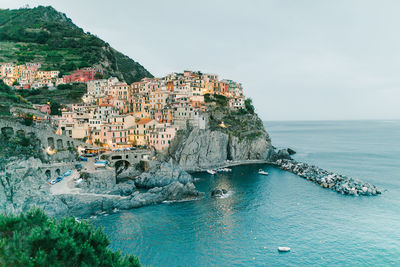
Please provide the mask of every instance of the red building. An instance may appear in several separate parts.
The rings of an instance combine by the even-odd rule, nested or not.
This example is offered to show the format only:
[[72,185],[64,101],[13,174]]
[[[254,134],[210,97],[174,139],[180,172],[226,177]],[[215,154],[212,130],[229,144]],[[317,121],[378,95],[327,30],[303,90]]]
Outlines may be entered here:
[[72,74],[63,76],[63,81],[64,83],[79,82],[87,82],[91,80],[95,80],[95,76],[97,72],[100,72],[95,68],[82,68],[84,69],[79,69],[74,71]]

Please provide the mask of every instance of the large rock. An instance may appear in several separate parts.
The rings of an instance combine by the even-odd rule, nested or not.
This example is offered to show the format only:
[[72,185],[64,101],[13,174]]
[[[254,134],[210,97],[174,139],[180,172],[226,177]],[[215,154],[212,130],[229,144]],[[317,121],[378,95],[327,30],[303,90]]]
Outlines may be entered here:
[[269,138],[266,132],[261,132],[253,137],[250,132],[248,137],[239,139],[238,137],[224,133],[219,131],[203,130],[196,128],[186,135],[182,134],[174,140],[169,150],[170,156],[184,169],[188,171],[199,171],[224,165],[227,160],[240,161],[260,159],[265,159],[265,152],[271,147]]
[[228,191],[225,189],[221,188],[217,188],[213,190],[212,189],[211,196],[214,197],[221,197],[227,193]]
[[115,171],[111,169],[100,169],[102,170],[97,170],[93,172],[84,172],[80,175],[83,179],[83,183],[79,184],[79,188],[80,188],[87,192],[96,193],[107,193],[114,190],[115,188],[116,182]]
[[192,176],[178,166],[174,164],[172,160],[168,162],[152,162],[149,171],[141,174],[138,178],[134,180],[137,187],[143,188],[147,188],[160,187],[166,186],[177,181],[183,184],[186,184],[193,181]]

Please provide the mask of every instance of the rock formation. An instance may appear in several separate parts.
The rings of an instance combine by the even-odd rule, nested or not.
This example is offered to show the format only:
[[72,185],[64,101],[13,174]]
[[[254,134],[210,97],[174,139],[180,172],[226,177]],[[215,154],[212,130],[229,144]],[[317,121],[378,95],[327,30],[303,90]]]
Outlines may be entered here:
[[239,139],[239,138],[220,131],[213,131],[209,129],[203,130],[196,128],[188,132],[179,134],[174,140],[169,150],[170,157],[177,162],[179,166],[188,171],[200,171],[225,165],[227,160],[235,161],[258,160],[266,159],[266,153],[271,146],[269,138],[265,131],[258,136],[253,138],[247,138]]

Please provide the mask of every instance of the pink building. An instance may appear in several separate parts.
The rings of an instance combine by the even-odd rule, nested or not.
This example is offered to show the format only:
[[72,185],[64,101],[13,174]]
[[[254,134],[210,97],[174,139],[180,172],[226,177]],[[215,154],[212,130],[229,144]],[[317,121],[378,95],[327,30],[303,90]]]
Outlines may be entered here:
[[79,82],[87,82],[91,80],[95,80],[95,75],[98,71],[99,72],[96,68],[85,68],[83,69],[79,69],[74,71],[72,74],[63,76],[63,81],[64,83]]
[[160,128],[148,134],[149,146],[150,146],[156,149],[154,150],[160,151],[164,151],[168,148],[178,129],[179,128],[175,126],[175,127],[170,126],[168,127]]
[[129,146],[128,139],[128,129],[124,129],[124,125],[122,124],[105,124],[101,127],[99,140],[103,143],[110,148],[116,148],[127,147]]
[[36,107],[34,108],[44,113],[49,114],[51,113],[51,109],[49,105],[45,104],[43,105],[37,105],[33,106]]

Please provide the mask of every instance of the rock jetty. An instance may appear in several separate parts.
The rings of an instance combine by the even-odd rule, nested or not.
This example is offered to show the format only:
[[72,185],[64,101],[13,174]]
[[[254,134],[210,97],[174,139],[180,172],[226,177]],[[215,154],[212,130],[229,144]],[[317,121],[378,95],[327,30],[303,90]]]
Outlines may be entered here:
[[283,170],[291,172],[297,175],[315,183],[319,185],[324,188],[328,188],[339,193],[346,195],[351,195],[355,196],[364,195],[376,195],[381,194],[381,190],[377,187],[371,184],[355,179],[351,178],[328,171],[315,166],[304,163],[298,162],[294,160],[290,159],[279,159],[274,163]]

